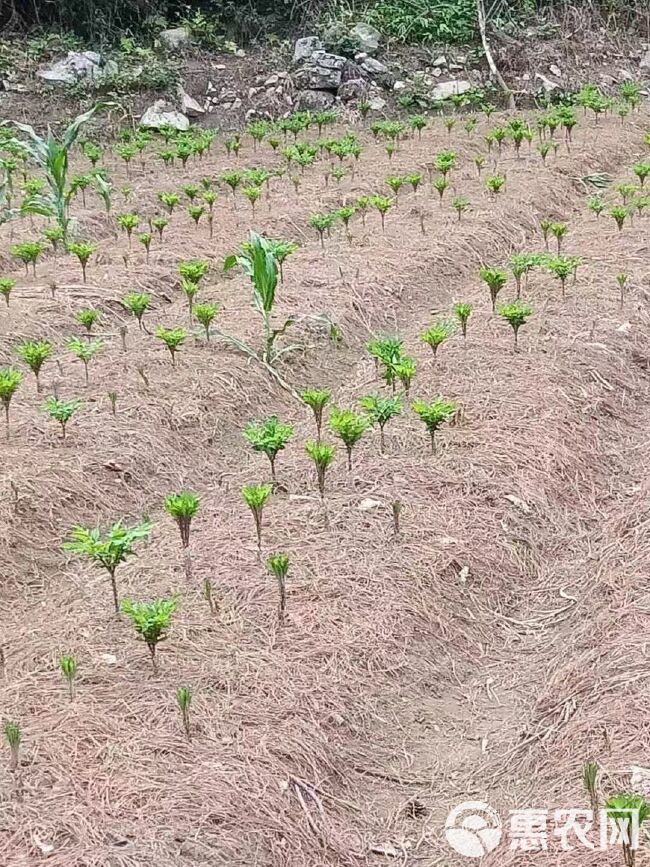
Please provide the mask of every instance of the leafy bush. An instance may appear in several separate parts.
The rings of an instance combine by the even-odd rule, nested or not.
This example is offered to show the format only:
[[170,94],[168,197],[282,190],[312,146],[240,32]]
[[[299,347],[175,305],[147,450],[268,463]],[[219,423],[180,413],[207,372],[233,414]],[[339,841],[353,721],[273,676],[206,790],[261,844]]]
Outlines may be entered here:
[[427,0],[382,0],[370,8],[368,17],[370,22],[376,25],[384,34],[402,42],[440,42],[466,44],[472,41],[476,28],[476,12],[474,0],[440,0],[434,4]]

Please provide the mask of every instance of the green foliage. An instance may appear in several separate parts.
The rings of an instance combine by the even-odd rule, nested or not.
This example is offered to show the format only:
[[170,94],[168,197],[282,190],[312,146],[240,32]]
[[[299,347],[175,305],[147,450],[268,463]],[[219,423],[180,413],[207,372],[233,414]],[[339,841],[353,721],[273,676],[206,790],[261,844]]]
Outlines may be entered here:
[[169,225],[169,221],[165,216],[160,216],[152,219],[151,224],[152,228],[156,230],[158,233],[160,241],[162,242],[164,229]]
[[37,386],[37,390],[40,390],[39,374],[43,364],[50,356],[52,352],[52,345],[47,341],[40,340],[38,341],[26,341],[16,346],[16,353],[30,369],[35,375]]
[[331,392],[325,390],[313,389],[309,389],[303,391],[300,395],[301,400],[312,410],[316,424],[318,442],[320,442],[321,436],[323,413],[326,406],[331,401]]
[[565,297],[566,280],[574,273],[575,265],[575,259],[565,256],[559,256],[550,258],[546,261],[547,269],[554,277],[560,281],[562,289],[562,297]]
[[324,235],[333,225],[336,219],[336,213],[333,212],[328,214],[315,214],[309,217],[308,224],[310,227],[316,229],[319,235],[321,246],[324,247]]
[[441,397],[439,397],[428,403],[421,401],[414,401],[412,404],[412,409],[424,423],[430,436],[432,453],[435,453],[435,434],[441,425],[451,419],[457,410],[456,404]]
[[441,177],[435,179],[432,183],[432,187],[438,192],[441,204],[443,199],[445,191],[449,188],[449,182],[446,178],[441,176]]
[[387,423],[393,418],[401,414],[403,407],[402,397],[396,396],[367,395],[359,400],[360,405],[368,417],[371,425],[380,427],[380,448],[382,455],[385,450],[385,442],[384,429]]
[[22,735],[19,723],[8,720],[3,723],[3,734],[11,753],[11,768],[16,769],[19,762],[19,753],[22,740]]
[[506,180],[505,176],[501,175],[495,175],[486,179],[486,188],[495,196],[501,192],[505,186]]
[[156,649],[159,642],[165,639],[171,624],[172,617],[178,606],[178,599],[174,597],[167,599],[157,599],[151,602],[133,602],[129,600],[123,600],[119,609],[129,617],[137,634],[143,638],[150,652],[154,672],[157,672],[156,657]]
[[205,303],[198,304],[193,307],[193,313],[198,323],[205,329],[206,339],[209,343],[210,339],[210,325],[217,315],[219,308],[217,304],[207,302]]
[[370,205],[378,211],[380,215],[382,228],[382,232],[385,231],[385,219],[386,215],[394,203],[394,200],[388,197],[377,195],[370,196]]
[[169,329],[160,326],[156,331],[155,336],[165,344],[171,355],[172,361],[172,365],[176,366],[176,354],[185,341],[188,335],[186,330],[180,327]]
[[86,270],[88,261],[97,249],[97,245],[86,242],[74,242],[67,245],[67,251],[77,257],[82,269],[83,282],[86,283]]
[[501,290],[507,283],[507,273],[499,269],[485,266],[480,269],[480,277],[486,284],[490,293],[493,313],[496,309],[496,303],[498,295]]
[[626,219],[629,215],[629,212],[627,208],[623,206],[615,206],[610,209],[609,214],[614,220],[616,224],[619,231],[622,231]]
[[35,277],[36,271],[36,264],[39,257],[44,249],[44,245],[38,241],[29,241],[11,246],[11,255],[20,260],[25,265],[25,273],[28,274],[28,266],[31,265]]
[[350,410],[333,407],[330,415],[329,424],[330,428],[334,434],[340,438],[344,444],[347,452],[348,464],[348,469],[352,470],[352,450],[362,437],[369,427],[369,420],[364,416],[359,415]]
[[12,292],[16,285],[16,280],[9,278],[0,278],[0,295],[4,296],[7,308],[10,303],[10,296]]
[[86,387],[89,383],[88,366],[93,357],[103,348],[103,343],[99,340],[95,339],[91,340],[85,340],[75,337],[67,340],[65,345],[84,364]]
[[503,305],[499,308],[499,315],[511,325],[514,335],[514,346],[516,352],[518,348],[518,332],[521,326],[525,324],[533,312],[530,306],[518,300],[509,304]]
[[470,204],[469,200],[464,197],[454,197],[451,203],[453,208],[457,211],[458,217],[458,221],[460,222],[463,213],[470,208]]
[[467,334],[467,324],[472,312],[472,307],[469,303],[459,302],[454,305],[453,312],[459,321],[463,338],[466,338]]
[[63,655],[59,660],[59,668],[62,675],[68,683],[70,699],[72,700],[74,696],[74,682],[77,675],[78,666],[75,657],[67,655]]
[[0,369],[0,400],[4,406],[6,423],[6,431],[7,439],[9,436],[9,414],[10,404],[13,397],[23,380],[23,373],[10,367]]
[[273,486],[270,484],[261,484],[244,486],[241,491],[242,498],[253,514],[256,529],[258,548],[261,556],[262,534],[262,519],[264,507],[273,491]]
[[294,435],[294,430],[293,426],[281,423],[276,416],[272,416],[261,422],[251,422],[243,432],[243,436],[255,451],[262,452],[267,456],[270,462],[272,479],[276,482],[275,463],[278,453],[283,450]]
[[47,412],[50,417],[61,424],[63,440],[66,438],[66,428],[69,421],[82,404],[81,399],[63,400],[51,395],[43,405],[43,409]]
[[78,311],[75,315],[75,319],[86,328],[88,333],[90,334],[94,325],[101,319],[101,313],[99,310],[92,308],[85,308]]
[[267,559],[267,567],[274,576],[278,582],[279,598],[278,618],[280,623],[283,622],[286,604],[286,578],[291,560],[287,554],[276,554]]
[[189,548],[191,522],[198,512],[200,504],[198,496],[190,492],[184,491],[182,492],[168,495],[164,502],[164,507],[166,511],[178,524],[181,536],[182,546],[185,548]]
[[173,213],[174,209],[180,201],[180,197],[178,194],[165,192],[158,193],[158,197],[160,201],[167,209],[170,215]]
[[128,294],[120,300],[125,309],[136,318],[140,329],[143,329],[142,318],[149,307],[151,302],[150,296],[145,293],[137,293],[133,292]]
[[80,526],[74,527],[70,534],[69,541],[63,544],[63,550],[77,555],[86,557],[96,565],[102,567],[107,570],[112,584],[115,612],[119,612],[119,603],[115,578],[115,573],[118,566],[126,561],[133,553],[133,546],[137,541],[148,538],[154,525],[146,520],[128,529],[120,520],[111,527],[103,537],[99,529],[90,529]]
[[192,690],[188,687],[179,687],[176,692],[176,701],[182,716],[183,726],[188,740],[191,740],[190,713],[192,698]]
[[456,332],[456,328],[455,323],[445,319],[439,319],[430,327],[420,335],[421,340],[431,348],[435,360],[439,347]]
[[317,480],[320,496],[324,498],[326,471],[333,461],[335,454],[335,447],[331,445],[319,442],[308,441],[305,446],[305,450],[314,463],[317,474]]
[[59,243],[63,241],[64,237],[64,231],[62,227],[55,225],[44,229],[43,234],[46,239],[50,242],[54,251],[57,252]]
[[179,263],[178,268],[178,272],[181,278],[191,283],[198,284],[208,272],[211,264],[205,260],[187,260]]

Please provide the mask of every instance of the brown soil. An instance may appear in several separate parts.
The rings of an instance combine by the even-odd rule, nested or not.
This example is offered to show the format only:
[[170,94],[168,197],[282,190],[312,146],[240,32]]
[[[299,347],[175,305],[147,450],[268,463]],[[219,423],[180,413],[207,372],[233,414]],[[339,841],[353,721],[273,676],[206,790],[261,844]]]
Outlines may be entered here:
[[[544,167],[535,153],[499,158],[508,189],[493,203],[477,178],[471,157],[484,149],[485,120],[472,139],[439,126],[402,144],[392,163],[367,133],[356,177],[325,188],[321,164],[305,174],[298,197],[286,180],[276,181],[254,220],[247,202],[223,192],[217,205],[214,242],[178,208],[162,246],[154,242],[149,267],[137,242],[132,252],[92,195],[77,215],[84,233],[100,242],[85,287],[70,256],[40,263],[36,280],[20,278],[9,310],[0,312],[1,358],[7,364],[20,338],[49,338],[57,345],[56,360],[44,366],[42,396],[28,375],[11,408],[12,436],[5,449],[0,516],[2,569],[0,631],[7,671],[0,685],[0,714],[22,723],[24,746],[18,775],[0,763],[0,862],[14,867],[46,863],[56,867],[228,864],[295,865],[464,862],[444,842],[444,816],[461,800],[480,799],[500,809],[586,805],[580,769],[588,758],[602,763],[604,792],[628,786],[629,765],[649,763],[647,636],[648,336],[647,217],[617,233],[612,219],[587,214],[581,177],[604,170],[629,181],[629,168],[643,152],[644,114],[625,121],[581,119],[574,146]],[[343,407],[380,387],[364,346],[372,334],[397,330],[420,365],[412,396],[446,395],[463,407],[458,423],[441,432],[439,454],[431,456],[423,427],[409,410],[387,430],[388,454],[382,458],[374,432],[361,442],[350,474],[340,452],[328,478],[326,523],[303,444],[314,432],[309,414],[263,372],[220,341],[188,340],[175,369],[163,344],[128,323],[118,301],[129,289],[148,290],[156,299],[147,326],[188,324],[176,274],[177,261],[200,255],[215,263],[201,298],[220,302],[219,328],[256,344],[262,333],[245,277],[224,278],[220,264],[252,227],[302,244],[287,264],[277,315],[326,312],[342,329],[344,344],[335,349],[319,332],[298,332],[311,346],[289,357],[281,372],[294,386],[328,386]],[[114,618],[106,575],[60,551],[71,526],[136,520],[145,513],[157,522],[151,540],[117,573],[121,597],[149,599],[179,592],[183,602],[161,651],[158,678],[128,622]],[[477,276],[480,263],[503,264],[511,252],[540,250],[539,217],[567,220],[566,251],[585,260],[563,302],[556,281],[536,270],[524,295],[536,310],[514,355],[509,327],[490,314],[489,299]],[[385,176],[418,169],[450,145],[460,154],[452,190],[473,202],[462,221],[427,192],[403,192],[382,236],[377,215],[353,222],[351,245],[338,228],[322,251],[306,218],[355,196],[383,190]],[[242,484],[267,480],[267,462],[247,448],[240,433],[247,421],[273,413],[296,425],[296,439],[277,461],[282,487],[265,511],[264,553],[291,553],[286,626],[277,628],[275,586],[256,558],[253,522],[239,495]],[[129,178],[109,159],[116,190],[128,183],[134,190],[131,208],[144,217],[157,211],[156,193],[232,167],[219,144],[204,162],[165,173],[153,156]],[[466,348],[458,337],[442,348],[436,366],[417,336],[434,315],[459,299],[475,305]],[[91,364],[89,389],[63,341],[79,331],[72,313],[90,304],[102,309],[105,349]],[[202,504],[192,532],[193,579],[187,583],[177,529],[161,508],[165,494],[185,487],[200,493]],[[57,385],[60,396],[84,397],[65,442],[38,406]],[[184,740],[174,692],[186,684],[195,691],[192,743]],[[66,652],[79,659],[77,696],[69,702],[56,662]],[[245,143],[238,164],[271,166],[280,160]],[[213,581],[220,611],[212,617],[198,588],[206,577]],[[630,295],[620,309],[614,277],[622,270],[630,275]],[[402,535],[393,539],[389,503],[403,501]],[[495,864],[528,859],[505,844],[491,856]],[[11,271],[9,227],[1,239],[2,274]],[[27,221],[13,229],[15,238],[37,235]],[[119,393],[116,418],[110,413],[109,391]],[[119,326],[128,325],[127,352],[121,350]],[[569,857],[592,864],[592,854],[583,849]],[[366,497],[382,503],[368,512],[358,507]]]

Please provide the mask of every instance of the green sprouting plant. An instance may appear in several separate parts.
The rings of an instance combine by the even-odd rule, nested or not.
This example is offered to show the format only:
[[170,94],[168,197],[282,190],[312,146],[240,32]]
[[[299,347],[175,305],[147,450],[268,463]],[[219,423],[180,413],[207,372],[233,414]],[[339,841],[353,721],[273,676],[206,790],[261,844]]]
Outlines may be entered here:
[[324,409],[331,399],[331,392],[325,390],[311,389],[303,391],[300,395],[301,400],[312,409],[317,429],[317,441],[320,442],[321,438],[322,424]]
[[484,167],[486,162],[485,156],[479,154],[474,158],[474,162],[477,172],[478,177],[480,178]]
[[57,253],[59,248],[59,243],[63,241],[64,237],[64,232],[61,226],[56,225],[45,228],[43,232],[44,237],[49,241],[55,254]]
[[462,336],[466,341],[467,333],[467,324],[473,309],[469,303],[459,302],[454,305],[453,310],[454,315],[456,316],[459,322]]
[[625,221],[629,214],[627,207],[621,206],[616,206],[609,209],[609,214],[614,220],[616,224],[619,231],[622,231]]
[[80,526],[74,527],[70,534],[69,541],[64,543],[63,550],[77,555],[86,557],[95,565],[103,568],[108,572],[111,583],[115,612],[119,613],[119,600],[115,574],[118,566],[125,562],[133,553],[133,546],[137,541],[148,538],[154,524],[146,520],[130,528],[127,527],[120,521],[111,526],[103,537],[98,528],[90,529]]
[[546,264],[548,270],[561,284],[562,298],[565,299],[565,294],[566,282],[570,276],[574,273],[574,261],[571,257],[561,256],[549,258]]
[[76,175],[71,180],[68,195],[71,198],[76,195],[77,191],[80,190],[82,195],[82,206],[86,208],[86,200],[85,191],[90,185],[93,179],[94,175]]
[[0,400],[3,405],[5,413],[6,433],[7,440],[9,439],[10,429],[10,404],[15,393],[23,381],[23,373],[10,367],[0,369]]
[[621,309],[624,305],[625,294],[628,282],[628,276],[624,273],[619,273],[616,277],[616,281],[619,288],[620,305]]
[[116,145],[115,150],[116,154],[124,161],[126,168],[126,173],[128,179],[130,176],[130,166],[131,162],[138,152],[137,148],[133,144],[127,143]]
[[169,214],[171,215],[176,207],[180,201],[180,197],[178,194],[165,192],[158,193],[158,198],[163,205],[167,208]]
[[270,461],[272,482],[276,483],[276,475],[275,464],[278,453],[283,450],[294,435],[294,430],[293,426],[281,423],[276,416],[272,416],[261,422],[251,422],[242,433],[244,437],[254,450],[265,454]]
[[234,170],[225,172],[220,177],[220,181],[230,188],[233,195],[234,196],[238,187],[240,186],[244,179],[244,173]]
[[38,341],[25,341],[16,347],[16,353],[34,374],[36,380],[37,392],[41,390],[39,375],[43,364],[50,357],[52,350],[52,345],[47,341],[40,340]]
[[198,186],[194,184],[190,184],[183,187],[183,192],[192,203],[199,194],[200,190]]
[[190,713],[192,698],[192,693],[190,687],[179,687],[176,692],[176,699],[181,715],[183,726],[187,739],[191,741]]
[[279,266],[280,280],[283,283],[283,266],[288,257],[298,250],[299,248],[298,244],[288,241],[268,239],[272,254],[273,254]]
[[324,238],[325,232],[330,230],[336,219],[334,212],[327,214],[315,214],[310,217],[307,224],[312,228],[316,229],[318,233],[321,245],[324,249]]
[[641,162],[633,165],[633,171],[639,180],[641,187],[644,187],[645,182],[647,178],[650,174],[650,163]]
[[385,221],[386,215],[394,203],[394,200],[388,197],[377,195],[373,195],[370,199],[370,204],[379,212],[381,220],[382,229],[382,233],[385,232]]
[[628,183],[625,183],[617,185],[616,190],[622,198],[623,205],[627,205],[631,199],[635,196],[638,190],[635,184]]
[[518,352],[518,334],[519,330],[527,321],[532,314],[532,308],[528,305],[518,300],[511,303],[503,305],[499,308],[499,315],[510,324],[513,330],[514,338],[514,351]]
[[401,397],[397,396],[392,396],[386,397],[379,395],[368,395],[360,399],[360,405],[370,420],[371,425],[379,427],[380,435],[380,450],[383,455],[385,451],[385,435],[384,430],[387,423],[402,412],[403,404]]
[[556,238],[557,246],[557,251],[559,255],[561,252],[562,240],[566,235],[568,230],[568,226],[564,223],[554,222],[550,227],[550,233]]
[[348,470],[352,471],[352,450],[362,437],[369,427],[369,420],[364,416],[359,415],[350,410],[333,407],[330,415],[329,426],[333,433],[341,439],[345,446],[347,454],[347,460]]
[[250,509],[253,516],[255,525],[257,540],[258,551],[261,559],[262,542],[263,514],[264,507],[273,491],[273,486],[269,484],[243,486],[241,493],[243,500]]
[[97,104],[88,111],[75,118],[58,139],[49,127],[46,138],[39,136],[31,126],[13,121],[15,127],[27,136],[27,142],[18,142],[14,139],[10,140],[21,146],[23,150],[42,170],[49,190],[47,194],[36,197],[30,204],[31,212],[54,217],[66,234],[69,220],[68,211],[69,192],[68,179],[69,156],[82,129],[103,105]]
[[190,492],[185,491],[169,495],[165,498],[164,507],[166,511],[174,520],[178,525],[181,537],[182,547],[186,549],[189,547],[190,537],[191,522],[198,512],[200,503],[198,496]]
[[430,437],[432,454],[435,454],[436,450],[435,434],[441,425],[450,420],[457,410],[456,404],[439,396],[430,403],[426,403],[422,401],[413,401],[412,408],[425,425]]
[[3,734],[8,746],[10,750],[10,769],[15,770],[18,768],[20,759],[20,747],[22,739],[21,729],[18,723],[8,720],[3,723]]
[[509,265],[515,279],[517,294],[517,298],[519,298],[521,293],[521,279],[527,274],[530,269],[530,256],[527,254],[520,253],[518,254],[513,254],[510,258]]
[[638,832],[642,825],[650,816],[650,805],[642,796],[637,794],[622,793],[613,796],[608,799],[605,805],[608,817],[613,821],[618,830],[622,844],[624,865],[628,867],[634,867],[638,845]]
[[170,353],[172,361],[172,365],[176,367],[176,354],[185,341],[188,335],[186,330],[180,327],[169,329],[162,327],[158,327],[155,334],[156,338],[162,341],[168,349]]
[[198,284],[208,272],[211,264],[205,260],[189,260],[178,263],[178,273],[182,279],[191,283]]
[[281,625],[284,620],[286,601],[286,577],[288,573],[290,562],[289,556],[285,554],[276,554],[267,559],[267,566],[272,575],[276,578],[278,586],[279,597],[278,612],[278,620]]
[[132,236],[132,232],[139,224],[139,216],[133,213],[124,213],[117,216],[117,222],[121,229],[127,233],[129,245],[131,248]]
[[338,209],[336,213],[337,218],[341,220],[344,224],[346,232],[349,242],[351,242],[351,235],[349,231],[349,225],[350,221],[355,213],[355,208],[350,206],[345,206]]
[[68,685],[69,693],[69,697],[71,701],[74,699],[74,684],[78,669],[77,661],[74,656],[68,655],[64,655],[59,660],[59,668],[61,673]]
[[487,267],[480,268],[480,277],[487,286],[490,293],[492,307],[492,311],[495,312],[497,298],[501,290],[507,283],[507,273],[497,268]]
[[171,625],[172,616],[178,607],[178,600],[175,596],[168,599],[157,599],[151,602],[133,602],[129,600],[123,600],[119,609],[128,616],[132,623],[137,634],[141,636],[148,648],[150,655],[154,674],[158,674],[158,668],[156,655],[157,645],[164,640]]
[[192,205],[187,208],[187,212],[191,219],[194,221],[196,229],[198,230],[199,224],[201,218],[205,213],[205,207],[201,205]]
[[194,300],[199,290],[199,284],[188,280],[183,279],[181,282],[181,289],[187,298],[189,311],[190,323],[192,320],[193,314]]
[[66,347],[84,364],[85,380],[86,387],[89,385],[89,374],[88,367],[89,363],[92,359],[103,347],[102,341],[96,339],[90,340],[86,340],[74,337],[66,341]]
[[470,208],[470,204],[469,200],[463,197],[456,197],[452,199],[452,207],[456,210],[458,217],[458,221],[461,222],[462,214]]
[[149,295],[145,293],[129,293],[121,299],[122,306],[132,315],[136,318],[140,330],[143,330],[143,323],[142,321],[144,314],[150,306],[151,300]]
[[86,274],[87,264],[91,256],[93,255],[97,248],[95,244],[84,242],[75,242],[67,244],[67,251],[76,256],[80,264],[82,271],[82,277],[84,284],[86,281]]
[[132,197],[133,189],[127,185],[120,188],[120,191],[124,199],[125,203],[128,203]]
[[85,308],[75,312],[75,319],[86,328],[88,334],[90,334],[94,325],[101,319],[101,313],[99,310],[92,308]]
[[434,167],[446,180],[449,173],[457,166],[457,153],[450,151],[444,151],[437,155],[434,161]]
[[43,410],[47,412],[50,417],[61,425],[62,431],[62,439],[66,440],[66,432],[67,424],[72,417],[82,404],[82,400],[74,399],[66,401],[52,396],[43,404]]
[[409,125],[413,131],[417,131],[418,134],[418,138],[421,138],[422,130],[426,128],[427,124],[427,117],[420,115],[415,115],[408,118]]
[[334,446],[323,443],[319,440],[318,442],[308,441],[305,446],[305,450],[314,463],[317,476],[317,484],[321,499],[324,499],[326,471],[334,460],[335,450]]
[[198,323],[204,327],[207,342],[210,342],[210,326],[217,314],[219,309],[217,304],[205,302],[207,303],[196,304],[193,308],[193,313]]
[[545,141],[541,142],[537,145],[537,149],[541,157],[543,163],[546,164],[546,160],[551,149],[551,144]]
[[11,255],[20,260],[23,264],[25,268],[25,274],[29,275],[29,266],[32,265],[32,270],[34,277],[36,274],[36,267],[37,261],[44,249],[44,245],[38,241],[29,241],[11,246]]
[[395,197],[395,203],[397,204],[398,201],[399,191],[406,182],[406,178],[401,176],[391,176],[385,179],[386,184],[391,190]]
[[597,815],[599,808],[598,786],[599,766],[597,762],[589,761],[583,767],[583,782],[590,799],[590,803],[593,815]]
[[470,117],[464,122],[463,126],[468,136],[471,137],[477,125],[477,121],[475,117]]
[[486,188],[495,198],[503,189],[507,179],[502,175],[495,175],[486,179]]
[[641,87],[637,82],[626,81],[621,84],[619,88],[619,94],[622,100],[634,109],[639,105],[641,92]]
[[417,366],[415,360],[408,356],[403,356],[392,366],[393,383],[396,378],[401,384],[404,389],[407,396],[409,395],[411,385],[417,371]]
[[449,181],[444,177],[440,177],[435,179],[432,183],[432,187],[438,192],[440,203],[442,204],[443,199],[445,191],[449,188]]
[[152,237],[149,232],[139,234],[138,239],[139,243],[145,248],[146,254],[146,262],[149,263],[150,245],[151,247]]
[[90,161],[94,169],[101,158],[102,154],[101,148],[97,144],[86,141],[82,147],[82,151],[85,157]]
[[248,200],[250,204],[253,215],[255,215],[255,206],[257,202],[261,196],[261,189],[257,186],[249,186],[242,188],[242,193]]
[[415,173],[405,177],[406,183],[410,184],[414,193],[416,193],[423,180],[422,174]]
[[9,307],[10,301],[10,296],[12,292],[16,285],[16,280],[9,278],[0,278],[0,294],[4,297],[7,307]]
[[159,216],[152,219],[151,224],[152,228],[158,232],[160,242],[162,242],[164,229],[169,225],[169,220],[163,216]]
[[388,156],[390,162],[392,162],[392,158],[397,149],[395,142],[389,141],[385,146],[385,150]]
[[445,319],[439,319],[425,331],[421,333],[420,337],[423,343],[427,344],[432,349],[434,360],[436,359],[439,347],[456,332],[456,327],[454,323]]

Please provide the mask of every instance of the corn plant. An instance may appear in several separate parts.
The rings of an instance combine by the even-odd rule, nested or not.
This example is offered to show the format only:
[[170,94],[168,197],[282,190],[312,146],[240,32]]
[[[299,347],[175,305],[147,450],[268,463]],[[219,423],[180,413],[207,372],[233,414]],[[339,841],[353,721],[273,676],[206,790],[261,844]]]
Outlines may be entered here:
[[325,483],[326,471],[333,461],[335,453],[335,447],[321,442],[308,441],[305,446],[305,450],[314,463],[317,476],[317,484],[321,499],[324,499],[325,489]]
[[583,766],[583,782],[590,799],[591,808],[594,816],[598,814],[599,807],[598,786],[599,767],[597,763],[590,761]]
[[21,359],[30,369],[35,376],[36,382],[37,392],[40,392],[41,386],[39,377],[42,366],[52,353],[52,345],[47,341],[38,340],[40,341],[26,341],[20,344],[16,348],[16,352]]
[[317,440],[320,444],[321,439],[322,425],[324,409],[331,399],[331,392],[325,390],[311,389],[303,391],[300,395],[301,400],[312,409],[317,429]]
[[425,331],[420,334],[420,340],[431,348],[433,355],[435,361],[439,347],[448,339],[456,333],[456,324],[448,320],[440,319]]
[[251,511],[254,519],[257,540],[258,552],[261,559],[263,519],[263,511],[265,505],[272,493],[273,489],[272,485],[268,484],[261,484],[259,485],[251,485],[243,487],[241,493],[244,501]]
[[63,550],[77,555],[86,557],[94,564],[105,569],[109,575],[112,590],[115,612],[119,613],[119,599],[115,574],[118,566],[126,561],[128,557],[132,555],[135,542],[148,538],[154,525],[148,521],[144,521],[130,528],[124,526],[121,521],[117,521],[103,537],[99,529],[88,529],[78,525],[71,531],[69,540],[63,546]]
[[454,305],[453,310],[454,315],[456,316],[459,322],[462,336],[464,340],[466,340],[467,334],[467,324],[472,312],[472,308],[469,303],[459,302]]
[[93,326],[101,319],[101,313],[99,310],[92,308],[85,308],[75,312],[75,318],[80,324],[86,328],[88,334],[91,334]]
[[10,405],[13,397],[23,380],[23,373],[10,367],[0,369],[0,400],[3,405],[5,413],[6,434],[6,438],[9,439],[10,431]]
[[100,174],[96,174],[95,179],[96,192],[103,201],[106,213],[110,215],[112,208],[112,196],[113,188],[112,184],[108,181]]
[[186,330],[180,327],[169,329],[162,327],[158,327],[155,333],[156,338],[162,341],[168,349],[170,353],[172,361],[172,365],[176,367],[176,355],[180,348],[184,343],[188,335]]
[[497,298],[501,290],[507,283],[507,274],[503,271],[499,269],[485,266],[480,269],[480,277],[489,289],[492,307],[492,311],[495,313]]
[[62,439],[66,440],[66,432],[67,424],[82,404],[81,399],[74,399],[66,401],[51,395],[43,405],[43,410],[47,412],[50,417],[61,425],[62,431]]
[[251,422],[243,432],[243,436],[255,451],[264,453],[269,460],[271,468],[271,476],[273,484],[276,485],[276,461],[278,453],[283,450],[294,435],[294,428],[290,425],[281,423],[276,416],[272,416],[261,422]]
[[167,210],[170,215],[173,213],[174,209],[180,201],[180,197],[178,194],[165,192],[159,192],[158,197],[159,201],[165,206]]
[[128,294],[121,299],[122,306],[132,315],[136,318],[140,330],[143,330],[143,316],[150,306],[151,300],[149,295],[145,293],[134,293]]
[[513,330],[514,338],[514,351],[518,352],[518,334],[519,330],[527,321],[533,312],[532,308],[528,305],[518,300],[508,304],[502,305],[499,309],[499,315],[510,324]]
[[68,655],[64,655],[59,660],[59,668],[61,673],[68,685],[69,693],[69,697],[71,701],[74,699],[74,685],[77,674],[78,666],[75,657]]
[[284,619],[286,604],[286,577],[288,573],[290,562],[289,556],[285,554],[276,554],[267,559],[267,567],[271,573],[277,580],[279,597],[278,610],[278,620],[281,625]]
[[85,242],[75,242],[67,244],[67,251],[76,256],[80,264],[82,271],[82,278],[84,283],[86,283],[86,274],[87,264],[90,258],[95,252],[97,248],[97,245]]
[[123,600],[119,608],[130,619],[136,632],[145,642],[149,651],[154,674],[158,674],[158,667],[156,653],[158,644],[167,637],[167,633],[171,625],[172,616],[178,607],[178,600],[175,596],[168,599],[157,599],[151,602],[133,602],[129,600]]
[[634,867],[638,845],[638,831],[650,815],[650,805],[642,796],[635,794],[622,793],[613,796],[608,799],[605,806],[608,816],[615,824],[620,834],[623,852],[624,867]]
[[207,303],[198,304],[194,306],[193,311],[194,316],[199,324],[204,328],[207,342],[210,342],[210,327],[218,312],[219,308],[217,304],[205,302]]
[[16,280],[9,278],[0,278],[0,295],[4,296],[5,302],[7,307],[9,307],[10,301],[10,296],[16,285]]
[[352,471],[352,451],[354,447],[360,440],[369,427],[369,422],[368,418],[359,415],[350,410],[341,409],[337,407],[333,407],[330,415],[329,426],[333,433],[341,439],[345,446],[347,454],[347,462],[348,470]]
[[97,339],[89,340],[85,340],[75,337],[66,341],[66,347],[84,364],[85,382],[87,387],[89,384],[89,363],[92,359],[103,347],[103,342]]
[[3,723],[3,734],[10,751],[10,762],[9,766],[12,771],[18,768],[20,760],[20,747],[22,740],[21,730],[19,724],[8,720]]
[[371,425],[379,427],[380,435],[380,450],[381,454],[385,454],[385,427],[390,420],[401,414],[403,407],[402,399],[398,396],[385,397],[380,395],[368,395],[360,399],[360,405],[368,417]]
[[18,259],[22,262],[25,268],[25,273],[27,277],[29,273],[29,266],[32,265],[32,271],[34,278],[36,275],[36,267],[37,261],[44,249],[44,245],[38,241],[29,241],[11,246],[11,255]]
[[442,424],[448,421],[453,417],[457,410],[456,404],[439,396],[430,403],[426,403],[422,401],[414,401],[412,404],[412,409],[425,425],[430,437],[432,454],[436,454],[436,446],[435,435]]
[[30,125],[12,122],[16,128],[27,136],[27,141],[20,143],[25,153],[42,169],[48,188],[48,192],[35,198],[33,203],[34,211],[46,216],[53,216],[66,235],[69,220],[68,211],[68,204],[70,192],[68,181],[69,155],[82,129],[103,105],[97,104],[88,111],[76,117],[68,126],[58,139],[49,127],[46,137],[40,137]]
[[619,290],[620,305],[621,309],[624,305],[625,294],[628,282],[628,276],[624,273],[620,273],[616,276],[616,280]]
[[164,502],[164,507],[166,511],[174,520],[178,525],[181,537],[182,547],[186,549],[189,547],[190,537],[191,522],[198,512],[200,503],[198,496],[190,492],[183,492],[175,494],[171,494],[167,496]]
[[181,715],[182,722],[186,737],[190,742],[191,740],[190,712],[192,699],[192,693],[190,687],[179,687],[176,692],[176,699]]

